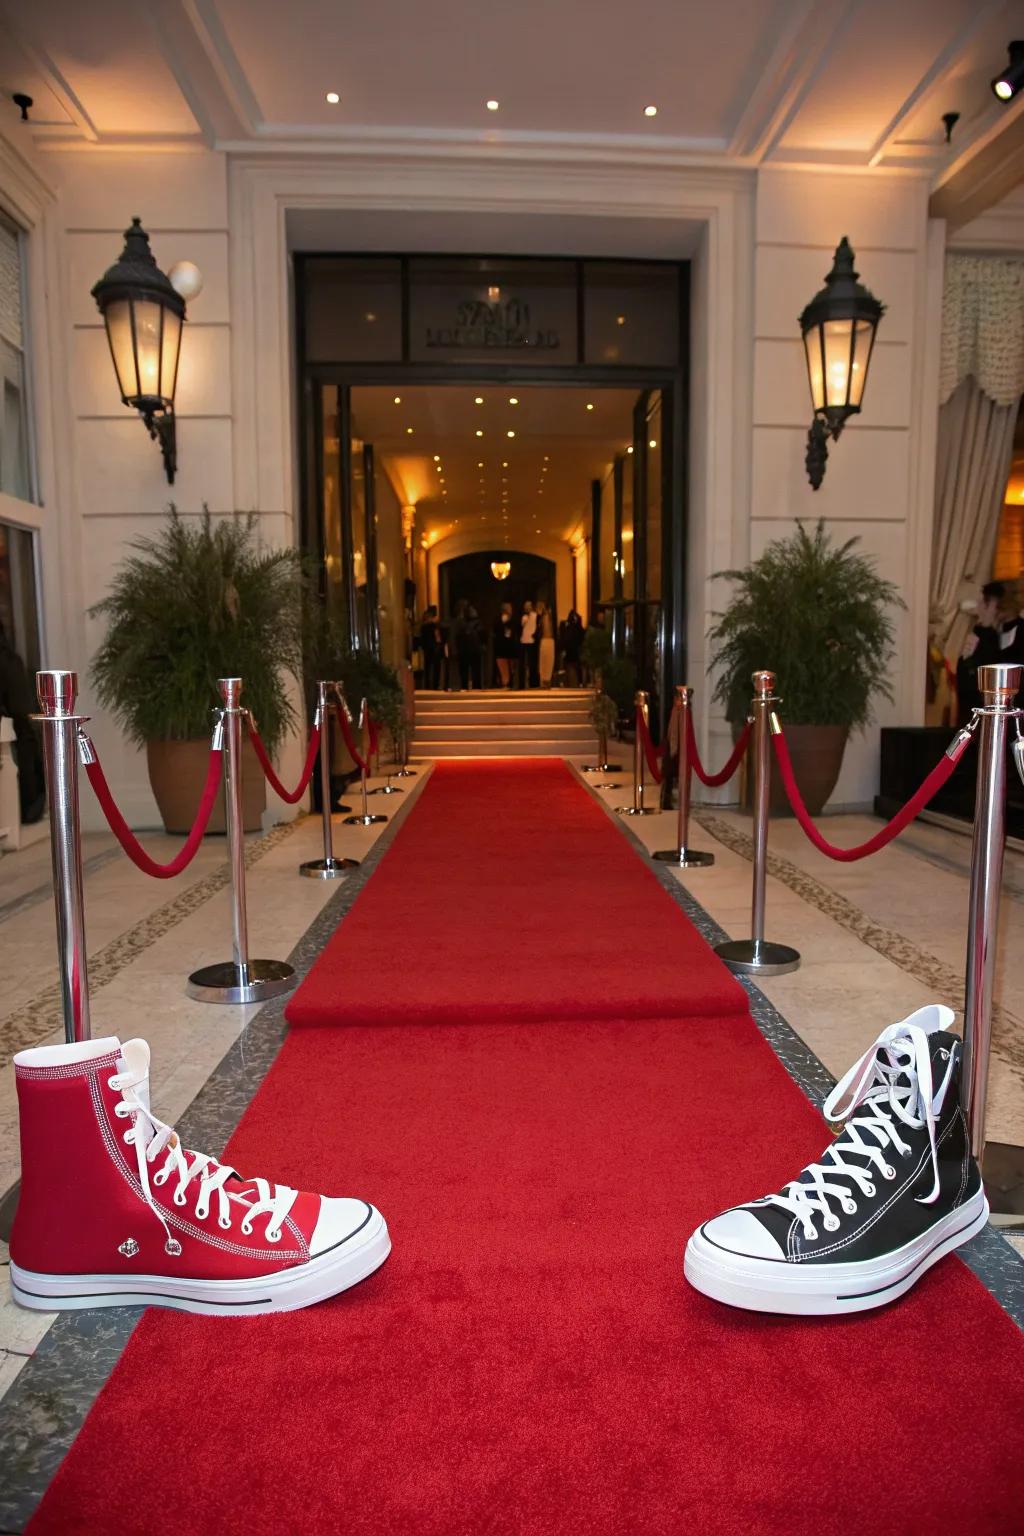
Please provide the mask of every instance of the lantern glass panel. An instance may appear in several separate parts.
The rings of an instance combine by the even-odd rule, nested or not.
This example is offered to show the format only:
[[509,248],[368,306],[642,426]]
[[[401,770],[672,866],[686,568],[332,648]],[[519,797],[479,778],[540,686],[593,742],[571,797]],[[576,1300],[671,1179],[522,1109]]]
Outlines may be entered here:
[[148,300],[135,300],[134,305],[136,356],[141,396],[152,399],[161,397],[162,331],[164,308],[161,304]]
[[163,319],[163,339],[161,365],[161,395],[169,403],[174,401],[182,325],[180,317],[173,310],[165,309]]
[[820,326],[814,325],[804,335],[804,340],[813,408],[815,412],[821,411],[825,406],[823,363],[821,345],[821,335]]
[[106,306],[104,317],[107,333],[122,398],[126,401],[131,401],[140,393],[136,371],[131,312],[131,302],[126,299],[112,301]]
[[856,409],[860,407],[875,335],[875,326],[868,320],[859,320],[856,324],[856,331],[850,391],[850,405]]
[[826,407],[841,408],[848,406],[851,375],[851,347],[854,323],[851,319],[825,321],[822,327],[825,359],[825,369]]

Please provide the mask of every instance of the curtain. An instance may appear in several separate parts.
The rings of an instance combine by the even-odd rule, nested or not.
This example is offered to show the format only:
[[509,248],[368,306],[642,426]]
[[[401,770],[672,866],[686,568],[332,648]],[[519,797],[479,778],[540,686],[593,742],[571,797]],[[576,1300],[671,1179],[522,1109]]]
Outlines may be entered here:
[[960,601],[990,577],[1004,490],[1011,461],[1018,403],[1000,405],[986,395],[971,376],[963,381],[940,410],[931,595],[931,628],[948,656],[958,655],[974,618],[960,610]]
[[930,608],[931,630],[948,655],[958,654],[972,621],[959,609],[962,598],[990,577],[1019,404],[1024,388],[1024,261],[1010,258],[951,254],[946,260],[941,348],[939,434]]

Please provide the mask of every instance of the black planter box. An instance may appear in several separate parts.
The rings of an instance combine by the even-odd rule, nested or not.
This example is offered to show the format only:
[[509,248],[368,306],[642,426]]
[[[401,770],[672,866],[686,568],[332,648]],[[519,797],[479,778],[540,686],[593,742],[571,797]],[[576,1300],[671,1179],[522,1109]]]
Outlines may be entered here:
[[[875,801],[875,812],[888,820],[905,804],[937,762],[957,732],[951,727],[898,727],[882,729],[879,791]],[[973,822],[977,764],[977,742],[968,748],[953,774],[932,800],[928,809],[969,823]],[[1024,839],[1024,790],[1009,752],[1007,758],[1007,831],[1010,836]]]

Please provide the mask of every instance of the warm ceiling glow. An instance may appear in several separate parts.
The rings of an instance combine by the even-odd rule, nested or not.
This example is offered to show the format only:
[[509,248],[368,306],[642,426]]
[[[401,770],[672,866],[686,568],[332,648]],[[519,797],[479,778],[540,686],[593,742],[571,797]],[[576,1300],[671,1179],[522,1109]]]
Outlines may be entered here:
[[499,110],[499,102],[495,99],[491,99],[486,102],[487,111],[495,112]]
[[652,118],[657,115],[657,107],[654,105],[647,105],[644,110],[644,115],[647,117]]
[[334,91],[330,91],[326,93],[326,99],[329,104],[335,105],[340,102],[340,95]]

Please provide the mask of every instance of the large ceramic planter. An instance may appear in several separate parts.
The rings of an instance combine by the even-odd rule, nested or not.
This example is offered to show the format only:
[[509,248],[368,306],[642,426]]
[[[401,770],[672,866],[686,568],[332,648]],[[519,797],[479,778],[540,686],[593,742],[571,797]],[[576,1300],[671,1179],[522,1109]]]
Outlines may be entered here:
[[[210,746],[209,739],[186,741],[155,741],[147,743],[147,758],[150,781],[166,831],[175,834],[187,834],[191,829],[202,795],[208,771]],[[243,817],[245,831],[259,831],[266,802],[266,784],[261,767],[249,740],[243,735],[242,756]],[[226,827],[223,788],[215,801],[208,831],[224,833]]]
[[[834,725],[788,725],[784,728],[796,782],[809,812],[816,817],[820,813],[834,790],[841,768],[849,727]],[[792,814],[781,779],[773,746],[772,750],[771,815]]]

